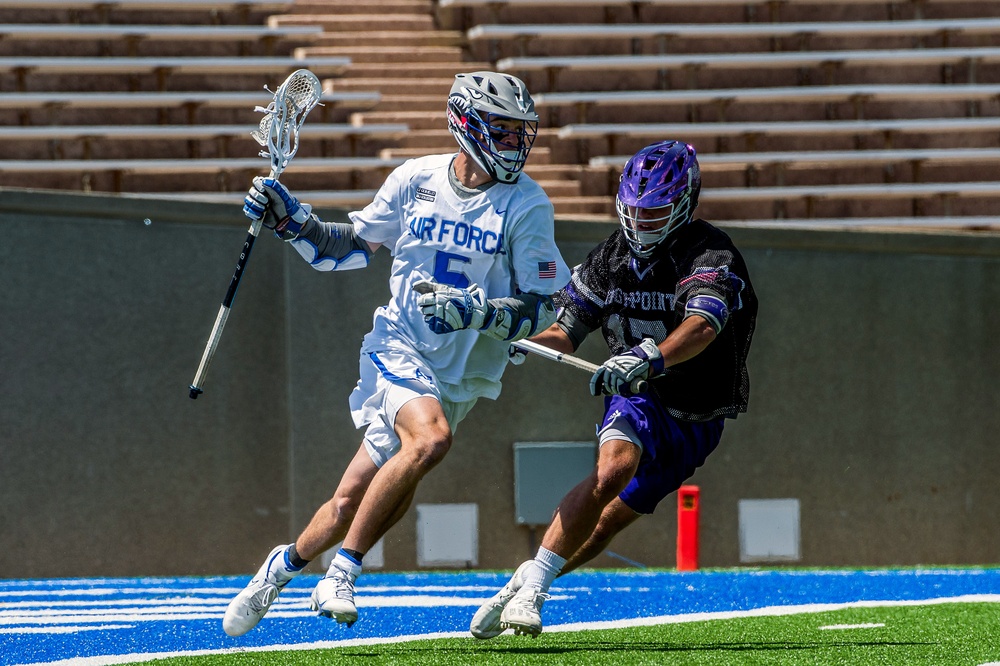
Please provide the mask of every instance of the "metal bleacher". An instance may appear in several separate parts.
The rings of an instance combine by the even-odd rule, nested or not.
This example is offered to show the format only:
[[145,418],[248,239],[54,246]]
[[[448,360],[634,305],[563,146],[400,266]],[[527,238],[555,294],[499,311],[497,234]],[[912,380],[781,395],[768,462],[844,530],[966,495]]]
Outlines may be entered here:
[[300,154],[284,179],[322,204],[364,203],[392,166],[408,156],[456,150],[444,122],[443,103],[455,72],[490,68],[524,77],[543,120],[527,171],[551,196],[559,217],[611,219],[619,171],[628,154],[654,140],[672,138],[692,142],[702,158],[705,188],[698,214],[713,220],[905,220],[978,226],[994,215],[1000,192],[1000,4],[990,0],[696,0],[371,0],[364,4],[331,0],[0,0],[0,136],[16,148],[15,164],[3,167],[5,183],[239,202],[260,150],[246,134],[259,120],[252,107],[268,103],[269,93],[291,69],[307,65],[324,79],[324,101],[306,124]]
[[669,138],[689,141],[699,150],[705,187],[698,213],[709,219],[910,219],[931,222],[966,216],[978,226],[995,211],[1000,193],[1000,132],[1000,7],[993,2],[927,0],[886,3],[870,0],[824,3],[817,0],[736,1],[652,0],[633,3],[506,0],[439,0],[439,12],[447,12],[450,24],[464,28],[472,55],[489,57],[497,69],[525,79],[553,136],[551,162],[582,164],[580,195],[553,197],[556,209],[565,215],[613,217],[612,202],[620,171],[629,154],[652,141]]
[[370,202],[372,190],[400,160],[380,157],[378,152],[409,131],[405,123],[354,123],[351,114],[377,106],[382,96],[377,90],[333,90],[331,84],[352,63],[349,55],[307,55],[295,50],[312,43],[323,34],[322,26],[268,24],[269,16],[293,9],[294,0],[0,0],[0,128],[0,136],[14,153],[2,168],[5,186],[107,192],[144,196],[240,202],[252,176],[267,172],[268,163],[249,134],[261,120],[254,107],[268,105],[273,91],[290,72],[305,67],[318,74],[326,86],[320,103],[303,129],[298,157],[285,179],[296,189],[323,188],[323,201],[340,205]]

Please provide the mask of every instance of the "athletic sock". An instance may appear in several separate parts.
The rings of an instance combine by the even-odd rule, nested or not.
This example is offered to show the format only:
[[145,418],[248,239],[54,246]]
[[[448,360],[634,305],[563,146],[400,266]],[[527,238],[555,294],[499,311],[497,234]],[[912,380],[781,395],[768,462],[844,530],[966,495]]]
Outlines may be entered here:
[[540,547],[533,561],[533,566],[529,567],[524,576],[523,586],[537,589],[543,592],[547,592],[554,579],[558,576],[567,560],[544,548]]
[[297,551],[295,542],[293,543],[285,550],[285,566],[291,571],[301,571],[305,566],[309,564],[310,560],[306,560],[302,558]]
[[362,563],[341,547],[335,556],[330,566],[330,570],[336,568],[356,577],[361,573],[362,567]]
[[343,548],[339,551],[344,553],[349,557],[353,559],[358,565],[362,564],[364,553],[351,549]]

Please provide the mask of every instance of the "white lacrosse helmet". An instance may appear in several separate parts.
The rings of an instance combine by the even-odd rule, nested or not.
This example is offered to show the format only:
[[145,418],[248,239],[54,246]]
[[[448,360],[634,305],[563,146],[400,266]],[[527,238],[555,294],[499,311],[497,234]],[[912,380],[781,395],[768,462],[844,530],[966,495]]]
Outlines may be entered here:
[[539,118],[534,109],[534,103],[524,83],[516,77],[495,72],[482,71],[457,75],[448,98],[447,115],[449,129],[465,152],[494,179],[504,183],[515,183],[519,177],[536,136]]

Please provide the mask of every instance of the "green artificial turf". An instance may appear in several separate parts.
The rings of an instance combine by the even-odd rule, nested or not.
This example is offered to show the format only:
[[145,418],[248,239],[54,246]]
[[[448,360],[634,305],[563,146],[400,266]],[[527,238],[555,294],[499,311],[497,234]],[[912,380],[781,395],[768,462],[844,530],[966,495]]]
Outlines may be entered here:
[[[164,666],[304,666],[339,664],[390,664],[394,666],[425,666],[463,664],[507,666],[541,666],[606,664],[615,666],[667,664],[671,666],[820,665],[832,664],[856,666],[893,665],[975,666],[1000,660],[1000,603],[948,603],[940,604],[848,609],[830,612],[772,616],[760,616],[605,630],[544,633],[535,639],[507,634],[485,642],[470,637],[367,645],[308,651],[250,652],[161,660],[152,663]],[[832,629],[821,628],[835,625],[885,625]]]

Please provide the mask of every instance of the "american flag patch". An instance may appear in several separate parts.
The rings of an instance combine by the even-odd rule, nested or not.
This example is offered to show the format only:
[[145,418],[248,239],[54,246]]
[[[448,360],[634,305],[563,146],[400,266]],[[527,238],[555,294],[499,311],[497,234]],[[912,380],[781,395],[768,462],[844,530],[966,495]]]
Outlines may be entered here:
[[538,262],[538,277],[542,279],[553,279],[556,277],[557,269],[556,261],[548,261],[546,262]]

